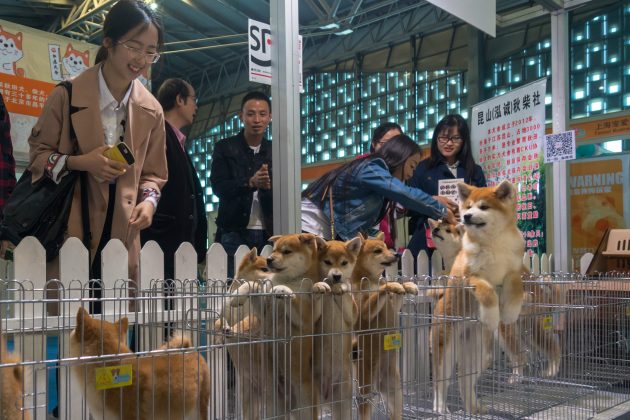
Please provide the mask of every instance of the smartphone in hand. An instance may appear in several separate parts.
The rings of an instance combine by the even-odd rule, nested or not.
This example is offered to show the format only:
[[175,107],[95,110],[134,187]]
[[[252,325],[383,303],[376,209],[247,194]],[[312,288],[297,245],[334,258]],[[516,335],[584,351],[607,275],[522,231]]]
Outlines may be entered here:
[[112,160],[129,165],[130,166],[135,162],[135,158],[130,148],[124,142],[120,142],[109,148],[102,154]]

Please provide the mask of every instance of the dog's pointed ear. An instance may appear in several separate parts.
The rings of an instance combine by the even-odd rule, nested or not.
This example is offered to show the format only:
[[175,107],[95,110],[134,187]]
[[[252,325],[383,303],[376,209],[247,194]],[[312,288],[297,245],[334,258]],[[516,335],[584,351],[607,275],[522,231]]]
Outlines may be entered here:
[[276,242],[277,240],[281,238],[281,235],[277,235],[270,237],[268,240],[268,242],[272,243],[272,244]]
[[345,246],[348,251],[356,256],[357,255],[359,254],[361,248],[363,243],[363,240],[359,235],[351,240],[346,242]]
[[458,183],[457,186],[459,197],[460,204],[466,201],[472,191],[473,187],[467,184],[463,183]]
[[383,232],[379,231],[379,232],[375,237],[375,239],[379,240],[384,241],[384,239],[385,237]]
[[311,243],[315,243],[315,238],[317,237],[313,234],[309,233],[303,233],[299,235],[299,238],[301,242],[307,244]]
[[434,229],[438,227],[439,226],[439,222],[433,219],[429,218],[428,221],[428,223],[431,229]]
[[118,328],[120,335],[122,341],[123,339],[126,343],[126,337],[128,329],[128,318],[126,317],[122,317],[118,322]]
[[361,237],[363,241],[365,241],[369,238],[361,232],[359,232],[358,235],[359,236]]
[[247,258],[248,258],[249,261],[253,263],[256,260],[258,252],[256,247],[253,247],[248,254]]
[[315,239],[318,251],[323,252],[328,248],[328,244],[327,244],[326,240],[319,236],[316,236]]
[[86,310],[82,307],[80,307],[77,312],[76,321],[76,331],[82,336],[84,329],[85,324],[88,323],[91,318],[87,310]]
[[507,180],[503,180],[499,185],[495,187],[494,194],[499,200],[514,199],[516,192],[514,187],[512,183]]
[[458,223],[456,226],[456,230],[458,231],[460,235],[464,235],[465,231],[465,225],[462,223]]

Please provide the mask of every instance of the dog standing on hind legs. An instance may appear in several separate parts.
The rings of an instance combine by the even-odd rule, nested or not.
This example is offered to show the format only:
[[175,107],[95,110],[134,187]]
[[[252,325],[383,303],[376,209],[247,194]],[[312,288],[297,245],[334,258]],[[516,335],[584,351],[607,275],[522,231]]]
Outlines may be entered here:
[[[490,348],[493,334],[501,322],[512,325],[517,319],[521,310],[523,299],[523,287],[521,277],[523,264],[524,242],[521,232],[517,229],[516,204],[516,190],[509,181],[504,181],[495,187],[476,188],[462,183],[458,184],[460,211],[465,227],[465,233],[462,239],[462,249],[455,259],[450,275],[449,286],[468,286],[464,287],[448,287],[435,306],[431,334],[434,392],[434,410],[445,414],[448,383],[453,372],[457,369],[458,382],[465,409],[468,413],[479,414],[485,411],[476,396],[476,381],[491,361]],[[464,319],[477,316],[480,323]],[[460,320],[452,319],[461,316]]]
[[315,348],[313,360],[313,368],[316,381],[321,394],[322,402],[331,404],[333,419],[345,420],[352,418],[352,395],[353,391],[352,372],[352,334],[358,315],[358,308],[351,292],[351,277],[362,243],[362,237],[357,237],[347,242],[335,241],[327,241],[318,237],[319,278],[323,280],[313,284],[313,292],[322,294],[318,299],[314,295],[315,305],[321,305],[321,315],[315,326]]
[[[360,355],[357,365],[357,374],[359,390],[359,419],[368,420],[372,418],[372,403],[368,400],[374,393],[380,393],[385,400],[390,419],[397,420],[402,418],[402,385],[399,368],[399,353],[397,349],[386,350],[384,346],[386,334],[399,332],[400,321],[399,316],[405,294],[418,294],[418,287],[412,282],[401,283],[381,279],[381,275],[385,268],[397,262],[398,258],[386,245],[383,240],[383,234],[379,233],[375,239],[364,239],[352,276],[352,289],[355,294],[360,316],[354,329],[357,333],[357,344]],[[373,334],[371,330],[379,330]]]

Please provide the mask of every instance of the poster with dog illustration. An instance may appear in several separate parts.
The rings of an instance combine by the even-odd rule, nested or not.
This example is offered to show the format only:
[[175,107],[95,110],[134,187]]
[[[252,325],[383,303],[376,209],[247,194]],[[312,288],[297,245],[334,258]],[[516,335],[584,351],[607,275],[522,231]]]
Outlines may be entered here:
[[570,210],[571,242],[572,254],[575,259],[587,252],[594,252],[597,246],[607,229],[624,228],[630,226],[630,195],[628,189],[628,178],[630,174],[630,156],[623,155],[615,158],[598,158],[572,162],[569,168],[570,176],[569,181],[571,212]]
[[11,133],[15,158],[19,164],[28,162],[28,148],[27,139],[32,127],[41,113],[49,93],[59,82],[75,76],[93,64],[98,46],[16,24],[8,21],[0,20],[0,89],[11,117]]

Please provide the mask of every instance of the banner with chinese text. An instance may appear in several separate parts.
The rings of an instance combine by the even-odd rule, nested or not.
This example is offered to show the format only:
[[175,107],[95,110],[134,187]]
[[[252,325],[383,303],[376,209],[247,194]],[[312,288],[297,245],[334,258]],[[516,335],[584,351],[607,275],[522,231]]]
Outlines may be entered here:
[[488,185],[493,186],[506,179],[516,185],[518,193],[517,212],[519,227],[526,241],[526,247],[529,253],[546,253],[544,188],[543,141],[545,134],[545,104],[546,78],[544,78],[473,106],[471,117],[471,143],[475,160],[483,169]]
[[11,118],[11,135],[16,159],[27,161],[28,149],[27,139],[31,129],[41,112],[48,95],[58,82],[75,76],[92,65],[97,52],[98,46],[16,24],[0,19],[0,89]]
[[569,172],[571,239],[571,255],[576,261],[585,253],[589,252],[594,253],[607,228],[625,228],[630,225],[630,206],[628,202],[630,198],[628,179],[630,172],[630,155],[620,155],[619,157],[587,159],[569,163]]

